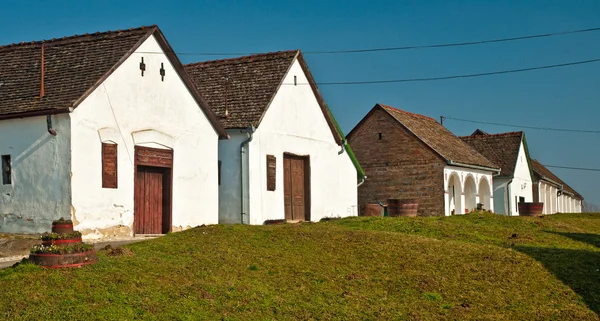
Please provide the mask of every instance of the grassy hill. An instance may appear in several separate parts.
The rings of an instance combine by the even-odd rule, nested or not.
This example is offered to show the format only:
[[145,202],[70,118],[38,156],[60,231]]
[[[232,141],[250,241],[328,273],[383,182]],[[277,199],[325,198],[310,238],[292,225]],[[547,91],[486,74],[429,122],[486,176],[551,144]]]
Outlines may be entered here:
[[100,251],[100,262],[96,265],[70,270],[47,270],[28,264],[0,271],[0,315],[7,319],[132,319],[311,320],[540,320],[600,320],[600,214],[558,215],[540,218],[502,217],[486,213],[443,218],[354,218],[318,223],[290,224],[275,226],[216,226],[200,227],[128,246],[135,254],[131,256],[109,256]]

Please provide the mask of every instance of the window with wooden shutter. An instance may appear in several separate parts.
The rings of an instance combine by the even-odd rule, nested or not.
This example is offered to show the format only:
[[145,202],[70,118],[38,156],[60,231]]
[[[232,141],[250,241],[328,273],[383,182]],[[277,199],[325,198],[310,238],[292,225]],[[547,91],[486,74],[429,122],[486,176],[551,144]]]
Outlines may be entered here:
[[270,191],[275,191],[276,187],[276,157],[272,155],[268,155],[266,156],[267,166],[267,190]]
[[118,188],[117,180],[117,161],[118,149],[117,144],[102,143],[102,188]]
[[11,174],[12,170],[11,157],[10,155],[2,155],[1,158],[1,163],[2,181],[2,185],[10,185],[12,179]]
[[220,187],[221,183],[221,165],[222,163],[219,159],[218,164],[218,184]]

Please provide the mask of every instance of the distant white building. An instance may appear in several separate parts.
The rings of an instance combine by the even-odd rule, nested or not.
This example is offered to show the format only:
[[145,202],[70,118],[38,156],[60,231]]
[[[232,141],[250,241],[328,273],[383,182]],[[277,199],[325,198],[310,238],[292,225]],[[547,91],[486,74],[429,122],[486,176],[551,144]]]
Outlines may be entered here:
[[37,233],[50,231],[52,221],[61,217],[72,219],[76,230],[81,231],[86,239],[141,234],[157,234],[218,222],[218,139],[227,137],[227,133],[206,105],[157,26],[133,29],[77,36],[0,47],[0,154],[2,162],[0,188],[0,232],[15,233]]
[[219,223],[262,224],[268,220],[317,221],[325,217],[357,216],[357,185],[364,177],[333,117],[323,99],[300,51],[283,51],[215,61],[209,61],[185,65],[187,72],[195,82],[199,90],[226,129],[231,139],[219,143],[220,180],[219,193]]
[[532,162],[534,173],[534,183],[532,187],[534,202],[540,202],[544,203],[543,214],[567,213],[581,213],[583,205],[583,196],[577,192],[534,158]]
[[477,129],[472,135],[459,137],[464,141],[470,145],[476,150],[495,164],[501,167],[500,175],[494,176],[493,186],[494,212],[498,214],[513,216],[519,215],[518,210],[518,203],[523,202],[533,202],[533,196],[532,190],[533,180],[533,171],[526,142],[525,135],[523,131],[494,134],[488,134],[481,130]]

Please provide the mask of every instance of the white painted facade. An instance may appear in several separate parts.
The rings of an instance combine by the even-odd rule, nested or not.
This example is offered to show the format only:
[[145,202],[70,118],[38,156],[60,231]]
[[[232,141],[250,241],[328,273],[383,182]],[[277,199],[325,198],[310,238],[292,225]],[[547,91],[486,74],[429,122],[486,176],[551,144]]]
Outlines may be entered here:
[[445,214],[446,216],[463,214],[468,213],[476,209],[478,203],[483,204],[483,209],[488,210],[492,210],[493,198],[492,192],[493,180],[493,172],[483,170],[454,166],[446,166],[444,169],[444,186]]
[[[107,237],[114,235],[133,235],[134,183],[134,146],[173,149],[172,230],[176,231],[204,224],[218,224],[218,134],[165,54],[145,54],[149,52],[163,52],[154,36],[150,36],[139,48],[69,114],[52,117],[58,134],[55,138],[46,132],[45,117],[1,121],[0,126],[0,154],[13,154],[13,187],[0,186],[0,211],[4,220],[0,231],[23,232],[48,232],[52,219],[71,216],[76,230],[81,231],[86,239]],[[102,142],[118,144],[118,189],[102,188],[101,146]],[[34,230],[27,228],[28,218],[41,221]],[[143,56],[147,69],[143,77],[138,66]],[[163,81],[159,73],[162,63],[166,73]],[[19,228],[12,228],[11,221],[19,220]]]
[[[309,82],[297,59],[291,67],[254,133],[251,140],[241,153],[239,145],[251,135],[239,130],[228,130],[232,139],[219,141],[219,157],[221,161],[220,210],[220,223],[263,224],[266,220],[285,219],[284,204],[283,155],[287,153],[310,157],[310,212],[312,222],[325,217],[342,217],[358,215],[357,202],[357,171],[346,152],[338,154],[343,148],[336,143],[332,132],[310,86],[293,86],[295,76],[297,83],[304,84]],[[276,190],[267,191],[267,170],[266,155],[274,155],[276,159]],[[241,201],[241,183],[245,185],[244,206]],[[240,155],[244,162],[243,174],[241,176]]]
[[68,115],[64,114],[52,117],[53,127],[58,133],[57,137],[50,135],[47,130],[46,117],[41,116],[18,119],[0,120],[0,155],[10,156],[12,169],[11,184],[3,185],[0,176],[0,233],[41,233],[46,231],[45,226],[51,226],[51,222],[56,219],[69,216],[71,193],[69,181],[70,166],[70,119]]
[[571,195],[563,192],[558,196],[559,187],[544,180],[540,180],[538,183],[538,196],[539,201],[544,203],[543,214],[570,213],[582,213],[582,200],[575,198]]
[[512,216],[518,216],[518,202],[533,202],[532,181],[531,172],[525,151],[523,142],[521,142],[516,162],[514,173],[512,178],[500,177],[495,178],[493,187],[494,203],[494,213]]

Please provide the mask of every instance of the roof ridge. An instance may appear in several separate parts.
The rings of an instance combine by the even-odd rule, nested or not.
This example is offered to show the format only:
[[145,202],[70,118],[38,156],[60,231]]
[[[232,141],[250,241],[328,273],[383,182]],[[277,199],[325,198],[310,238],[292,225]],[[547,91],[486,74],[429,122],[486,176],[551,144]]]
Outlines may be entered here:
[[494,134],[478,135],[475,136],[473,135],[459,136],[459,138],[466,138],[481,139],[499,137],[507,137],[518,136],[522,135],[525,131],[514,131],[512,132],[498,133]]
[[185,64],[186,67],[191,66],[203,65],[207,64],[227,62],[233,62],[245,59],[249,59],[274,55],[272,56],[279,55],[286,53],[295,53],[300,52],[300,49],[294,49],[292,50],[283,50],[263,53],[259,53],[230,58],[219,59],[202,61]]
[[393,107],[383,104],[379,103],[376,105],[378,105],[384,108],[385,109],[390,109],[409,115],[419,118],[425,119],[427,120],[431,120],[437,123],[437,122],[434,118],[424,115],[406,111]]
[[24,45],[30,45],[50,43],[58,41],[69,40],[89,36],[105,35],[119,33],[125,31],[129,31],[149,29],[159,27],[155,24],[151,25],[132,28],[112,30],[108,30],[103,32],[97,31],[93,33],[76,34],[69,36],[65,36],[58,38],[47,39],[37,40],[27,42],[23,41],[19,43],[15,43],[3,45],[0,44],[0,49],[18,47]]

